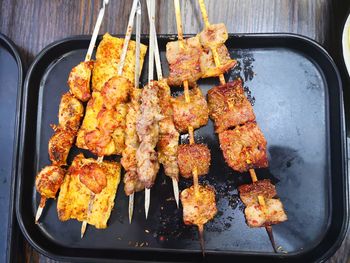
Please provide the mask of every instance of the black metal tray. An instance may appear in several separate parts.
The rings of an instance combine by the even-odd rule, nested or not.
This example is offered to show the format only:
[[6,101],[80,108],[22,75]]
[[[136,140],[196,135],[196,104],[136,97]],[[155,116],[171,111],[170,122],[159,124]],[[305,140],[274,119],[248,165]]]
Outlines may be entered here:
[[[268,262],[277,261],[289,262],[301,260],[307,262],[326,259],[339,247],[347,228],[348,212],[347,168],[342,88],[338,72],[332,60],[322,47],[307,38],[285,34],[230,35],[227,45],[233,57],[239,60],[241,65],[226,75],[227,81],[240,76],[254,105],[257,120],[267,139],[270,158],[270,169],[256,170],[259,178],[272,178],[289,217],[289,221],[273,227],[276,241],[287,253],[274,254],[264,229],[250,229],[245,222],[242,205],[237,194],[237,186],[250,180],[248,175],[235,173],[225,165],[211,122],[196,132],[197,140],[208,144],[212,154],[212,163],[210,172],[202,181],[215,186],[217,193],[218,216],[205,226],[206,260],[210,262],[233,259],[257,259]],[[201,257],[196,228],[183,225],[181,209],[177,209],[173,200],[170,180],[160,173],[151,192],[151,204],[148,221],[144,220],[143,193],[136,194],[133,224],[128,223],[127,200],[121,183],[117,194],[115,207],[106,230],[99,230],[89,227],[84,238],[80,239],[80,223],[76,221],[59,222],[56,210],[56,200],[48,201],[39,225],[35,225],[34,218],[39,199],[34,186],[34,178],[39,169],[48,164],[47,143],[52,133],[49,124],[56,123],[60,96],[68,90],[66,83],[71,68],[82,60],[89,43],[89,36],[79,36],[58,41],[45,48],[37,57],[28,72],[24,86],[23,111],[17,191],[17,217],[24,235],[37,250],[50,257],[62,260],[105,260],[200,261]],[[159,43],[165,74],[167,69],[164,51],[166,43],[175,36],[159,36]],[[204,92],[219,82],[216,78],[198,81]],[[181,180],[180,185],[181,190],[192,182]],[[143,43],[148,43],[147,38],[142,38]],[[77,150],[73,149],[70,160]],[[188,139],[183,135],[182,141]]]
[[0,262],[4,262],[13,260],[15,255],[12,250],[16,250],[15,246],[19,231],[14,213],[15,212],[14,205],[15,183],[17,161],[18,133],[20,117],[20,105],[21,101],[23,73],[22,72],[22,63],[15,46],[12,41],[2,34],[0,34],[0,121],[0,145],[2,153],[0,159],[0,211],[2,222],[0,225]]

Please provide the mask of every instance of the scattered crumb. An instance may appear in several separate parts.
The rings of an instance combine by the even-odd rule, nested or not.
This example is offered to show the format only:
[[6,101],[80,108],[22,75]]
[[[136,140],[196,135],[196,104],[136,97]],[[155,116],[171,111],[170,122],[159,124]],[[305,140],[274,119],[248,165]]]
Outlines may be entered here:
[[146,229],[145,231],[148,235],[150,232],[150,231]]

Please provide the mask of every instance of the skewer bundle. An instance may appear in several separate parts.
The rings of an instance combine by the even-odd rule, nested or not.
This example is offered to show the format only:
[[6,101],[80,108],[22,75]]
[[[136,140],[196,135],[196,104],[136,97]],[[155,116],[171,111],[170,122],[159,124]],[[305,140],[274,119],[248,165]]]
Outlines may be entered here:
[[[258,181],[254,168],[263,168],[268,166],[266,147],[266,141],[261,131],[255,122],[255,116],[249,101],[245,98],[241,80],[236,80],[231,83],[226,83],[222,73],[219,77],[221,85],[213,88],[208,92],[208,99],[211,112],[211,117],[215,122],[216,133],[219,133],[220,146],[223,151],[225,159],[229,166],[235,170],[241,172],[249,171],[253,184],[240,186],[239,191],[242,200],[246,207],[245,212],[248,225],[252,227],[258,227],[265,226],[275,253],[277,252],[272,231],[272,224],[280,223],[287,220],[282,203],[276,197],[277,194],[275,188],[269,180]],[[220,66],[221,62],[217,50],[220,44],[220,40],[224,40],[221,36],[225,35],[224,30],[220,30],[220,25],[210,25],[205,5],[203,0],[198,0],[205,26],[204,30],[200,35],[202,44],[211,49],[216,66]],[[233,130],[228,129],[235,126]],[[209,39],[213,41],[206,41]]]

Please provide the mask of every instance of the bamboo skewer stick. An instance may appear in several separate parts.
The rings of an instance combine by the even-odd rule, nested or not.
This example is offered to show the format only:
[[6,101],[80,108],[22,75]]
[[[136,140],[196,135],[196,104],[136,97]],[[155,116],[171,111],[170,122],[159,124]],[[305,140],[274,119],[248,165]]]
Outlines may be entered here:
[[96,41],[99,31],[103,18],[105,11],[105,6],[108,4],[109,0],[103,0],[103,5],[99,12],[98,16],[93,32],[85,59],[85,62],[91,60],[91,58],[95,45]]
[[[205,27],[209,27],[210,25],[204,0],[198,0],[203,19],[205,26]],[[266,226],[265,228],[268,234],[270,241],[275,252],[278,250],[276,250],[276,246],[275,244],[272,230],[272,226]],[[220,66],[220,61],[216,48],[211,48],[214,60],[216,66]],[[257,198],[260,205],[265,214],[266,214],[266,204],[264,198],[264,197],[259,195]],[[258,180],[257,176],[254,169],[249,169],[249,172],[253,183],[257,182]],[[223,86],[226,83],[225,80],[223,73],[219,75],[220,82]]]
[[[183,35],[183,29],[181,15],[180,5],[179,0],[174,0],[175,11],[177,28],[178,37],[180,48],[185,48],[184,44]],[[198,174],[197,167],[194,167],[193,172],[192,170],[194,189],[196,197],[199,197],[199,189]],[[204,251],[204,246],[203,225],[197,225],[198,227],[200,243],[203,256],[204,256],[205,252]],[[185,102],[190,103],[189,89],[187,79],[183,82],[184,88]],[[190,145],[195,143],[194,136],[194,130],[192,126],[188,126],[189,134],[189,141]]]
[[46,203],[47,198],[43,196],[41,196],[41,197],[38,209],[37,208],[37,212],[35,218],[35,222],[37,225],[39,218],[40,218]]
[[[154,34],[154,51],[156,70],[158,80],[162,80],[163,79],[161,63],[160,59],[160,55],[159,51],[156,31],[154,22],[151,18],[150,9],[150,0],[148,0],[146,1],[147,5],[148,15],[150,23],[150,30],[152,30]],[[176,178],[172,177],[172,183],[174,196],[177,206],[178,209],[179,207],[179,192],[178,181]]]
[[[139,88],[140,67],[140,44],[141,24],[141,5],[140,1],[138,1],[136,13],[136,46],[135,53],[136,51],[135,58],[135,83],[134,88],[137,89]],[[129,221],[130,225],[132,220],[133,215],[134,201],[134,193],[133,193],[129,195],[129,200],[128,209]]]
[[[155,38],[155,34],[154,30],[150,29],[149,48],[149,61],[148,80],[148,84],[151,88],[154,72],[154,50]],[[145,214],[147,220],[150,203],[150,188],[145,188],[145,201],[144,205],[145,209]],[[151,0],[149,4],[150,4],[149,9],[150,25],[154,24],[155,16],[155,4],[154,0]]]

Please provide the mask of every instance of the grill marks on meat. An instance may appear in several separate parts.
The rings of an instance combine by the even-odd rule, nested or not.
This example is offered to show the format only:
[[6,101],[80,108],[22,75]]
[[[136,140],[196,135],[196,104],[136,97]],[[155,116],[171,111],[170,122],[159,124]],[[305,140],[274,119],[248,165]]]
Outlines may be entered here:
[[131,195],[132,193],[140,191],[144,189],[144,185],[139,181],[137,173],[137,167],[136,152],[139,146],[139,141],[136,129],[136,123],[138,118],[140,114],[140,107],[141,89],[135,88],[131,95],[131,101],[128,105],[128,112],[126,116],[125,142],[126,146],[122,154],[121,163],[126,171],[123,181],[124,181],[124,190],[127,196]]
[[199,128],[207,124],[209,111],[208,106],[206,100],[198,86],[189,91],[190,99],[190,103],[186,102],[184,95],[172,99],[174,117],[174,121],[176,129],[181,133],[188,133],[188,127],[191,126],[195,129]]
[[245,123],[255,121],[255,115],[252,106],[248,100],[245,96],[241,79],[237,79],[232,82],[230,82],[224,85],[217,86],[213,88],[208,91],[208,103],[210,115],[211,119],[215,122],[215,131],[219,133],[232,127],[240,125]]
[[36,176],[35,185],[37,190],[40,194],[42,197],[49,198],[55,198],[56,194],[60,187],[63,182],[65,174],[65,170],[59,167],[54,165],[44,167]]
[[210,151],[206,145],[202,144],[194,144],[190,145],[188,144],[179,145],[178,152],[178,162],[181,175],[186,178],[191,178],[193,169],[197,167],[198,176],[204,175],[208,173],[211,159]]
[[55,131],[53,135],[50,139],[48,145],[48,150],[50,159],[53,165],[61,166],[66,165],[66,161],[71,147],[73,145],[76,134],[76,133],[70,130],[65,130],[59,127],[57,127],[53,126]]
[[91,95],[90,92],[90,85],[91,73],[94,66],[94,62],[92,61],[85,61],[87,62],[82,62],[76,66],[72,69],[69,75],[68,82],[68,84],[70,88],[70,92],[77,98],[82,101],[88,101]]
[[[267,226],[283,222],[287,220],[287,216],[284,210],[282,202],[275,196],[277,195],[275,187],[269,180],[265,179],[265,180],[258,181],[252,184],[244,185],[240,186],[239,189],[240,196],[242,201],[246,207],[245,212],[247,223],[250,227],[258,227]],[[258,200],[258,196],[263,196],[266,204],[265,208],[260,205]]]
[[[120,38],[112,37],[110,34],[106,33],[103,38],[98,47],[96,53],[96,62],[93,70],[92,83],[92,87],[94,91],[101,91],[107,81],[113,77],[117,76],[118,66],[123,47],[124,39]],[[123,76],[134,86],[135,55],[136,43],[132,39],[129,43],[125,60],[123,68]],[[145,55],[148,47],[142,44],[140,46],[140,72],[141,72],[144,60]]]
[[177,159],[177,152],[178,148],[179,134],[175,127],[173,119],[173,111],[171,102],[171,98],[170,87],[167,85],[166,80],[163,80],[154,82],[158,89],[158,96],[161,115],[164,117],[159,121],[159,138],[157,146],[158,152],[158,158],[160,163],[163,164],[165,174],[170,177],[178,180],[179,171]]
[[166,57],[168,61],[169,65],[169,71],[168,84],[172,86],[181,86],[186,79],[190,85],[194,85],[197,80],[201,78],[202,74],[200,66],[200,57],[202,52],[202,48],[198,36],[190,38],[183,40],[184,48],[180,47],[179,41],[172,41],[167,43],[166,48]]
[[220,148],[221,146],[226,163],[234,170],[240,172],[244,172],[254,168],[264,168],[268,166],[268,162],[266,150],[266,141],[263,134],[260,129],[256,123],[248,123],[242,126],[238,126],[232,130],[227,130],[219,134]]
[[154,183],[159,167],[158,158],[155,148],[157,144],[159,135],[159,128],[158,123],[161,118],[160,110],[158,102],[158,87],[151,82],[150,84],[144,87],[142,91],[141,104],[140,109],[141,113],[137,120],[136,127],[137,133],[140,141],[140,145],[136,153],[137,167],[137,171],[139,179],[147,188],[151,188]]
[[221,46],[227,41],[228,37],[228,35],[226,27],[224,23],[220,23],[218,24],[212,24],[208,26],[200,33],[199,32],[199,37],[201,45],[205,48],[217,48]]
[[196,225],[201,226],[205,224],[210,220],[213,219],[217,212],[215,197],[215,192],[213,188],[209,186],[204,186],[198,185],[198,192],[197,196],[195,192],[194,185],[182,191],[180,197],[183,208],[183,220],[186,225]]
[[114,201],[117,189],[120,179],[120,165],[115,162],[104,161],[99,164],[95,159],[89,158],[84,158],[83,154],[79,154],[74,159],[68,170],[60,191],[57,204],[57,210],[60,221],[65,221],[71,219],[76,219],[80,221],[87,221],[88,224],[93,225],[97,228],[106,228],[111,211],[114,206]]

